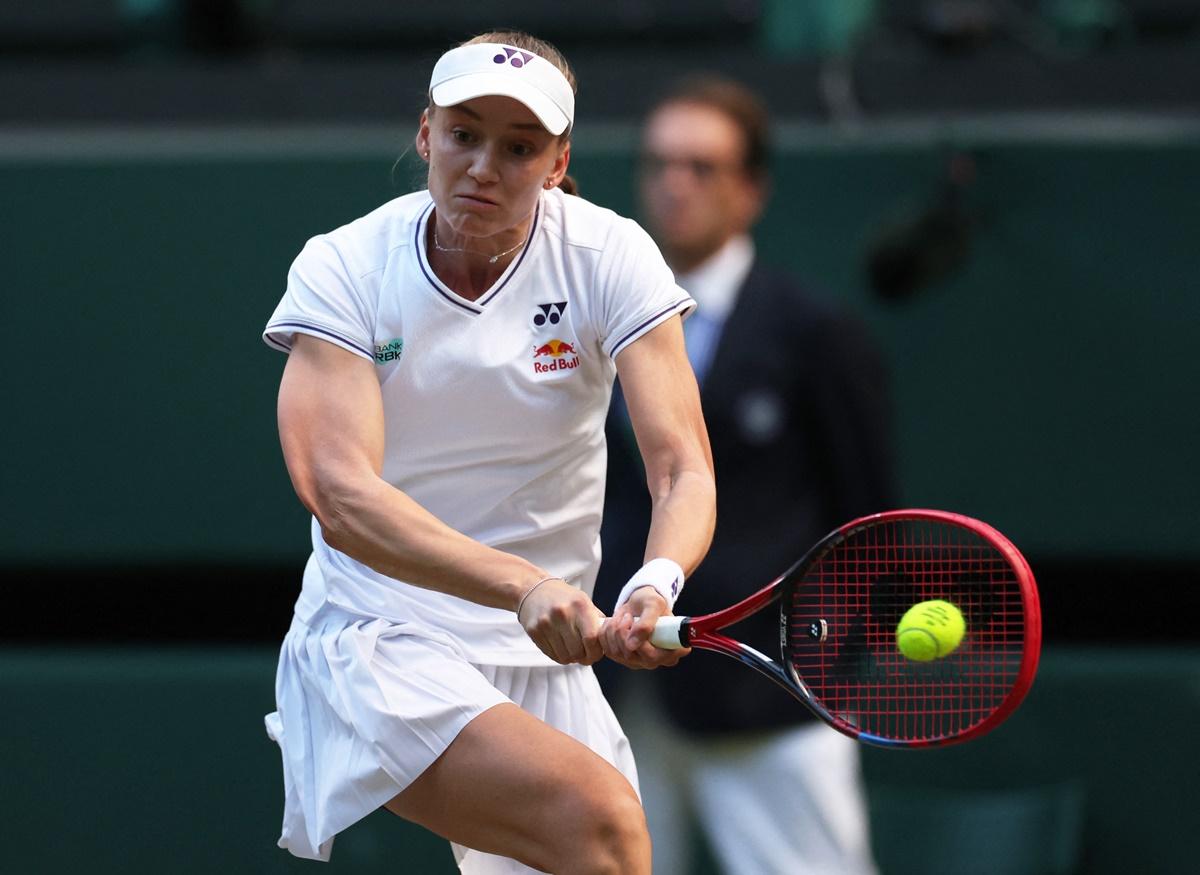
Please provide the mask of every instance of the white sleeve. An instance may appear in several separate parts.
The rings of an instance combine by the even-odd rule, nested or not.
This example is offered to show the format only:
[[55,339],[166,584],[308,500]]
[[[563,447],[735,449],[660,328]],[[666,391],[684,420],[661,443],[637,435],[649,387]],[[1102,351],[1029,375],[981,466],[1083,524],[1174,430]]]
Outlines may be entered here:
[[597,268],[596,283],[600,303],[597,329],[605,352],[614,359],[622,349],[658,325],[677,314],[688,315],[696,305],[691,297],[675,283],[673,274],[650,236],[633,220],[621,219],[614,224]]
[[295,333],[308,334],[330,342],[373,361],[373,310],[334,244],[325,235],[311,238],[294,261],[289,272],[286,291],[264,330],[263,339],[269,346],[290,353]]

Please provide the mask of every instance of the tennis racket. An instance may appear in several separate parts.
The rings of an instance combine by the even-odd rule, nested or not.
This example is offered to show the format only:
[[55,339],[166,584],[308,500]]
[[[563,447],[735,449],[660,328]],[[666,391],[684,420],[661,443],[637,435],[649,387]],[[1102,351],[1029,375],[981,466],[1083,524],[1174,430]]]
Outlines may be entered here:
[[[717,613],[696,617],[669,617],[660,619],[650,641],[661,648],[698,647],[736,658],[787,690],[830,726],[864,743],[890,747],[929,747],[964,741],[993,730],[1019,705],[1034,680],[1040,651],[1041,621],[1036,584],[1029,565],[1009,540],[989,525],[959,514],[918,509],[892,511],[859,518],[830,533],[784,574],[750,597]],[[896,646],[896,629],[908,608],[934,598],[952,602],[962,613],[967,628],[957,650],[927,663],[910,660]],[[782,658],[779,662],[719,631],[779,601]]]

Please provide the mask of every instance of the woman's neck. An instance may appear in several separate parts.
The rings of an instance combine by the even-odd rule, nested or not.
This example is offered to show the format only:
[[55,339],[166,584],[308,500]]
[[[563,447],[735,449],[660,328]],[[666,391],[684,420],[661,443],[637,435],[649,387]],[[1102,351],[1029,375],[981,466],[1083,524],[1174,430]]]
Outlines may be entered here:
[[502,233],[483,238],[460,234],[440,221],[435,211],[428,224],[426,247],[428,261],[435,274],[446,286],[465,299],[475,301],[491,288],[508,267],[525,250],[532,227],[532,215],[519,225]]

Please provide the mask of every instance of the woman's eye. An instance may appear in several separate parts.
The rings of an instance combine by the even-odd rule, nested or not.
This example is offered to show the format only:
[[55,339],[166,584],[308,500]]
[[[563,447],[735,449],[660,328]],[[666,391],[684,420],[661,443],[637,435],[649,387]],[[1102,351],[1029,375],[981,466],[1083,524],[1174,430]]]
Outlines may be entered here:
[[512,148],[513,153],[521,157],[527,156],[533,153],[533,148],[526,144],[515,144]]
[[460,130],[454,130],[451,135],[456,142],[464,143],[469,141],[470,136],[466,131]]

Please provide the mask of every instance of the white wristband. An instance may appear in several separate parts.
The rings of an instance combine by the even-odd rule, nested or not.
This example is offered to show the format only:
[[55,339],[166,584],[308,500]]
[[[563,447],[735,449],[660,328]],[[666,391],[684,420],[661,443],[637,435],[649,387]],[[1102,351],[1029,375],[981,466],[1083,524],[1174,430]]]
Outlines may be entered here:
[[636,589],[648,586],[654,588],[666,601],[671,610],[684,587],[684,574],[682,568],[673,560],[659,557],[648,562],[632,576],[622,589],[615,604],[614,612],[625,603]]

